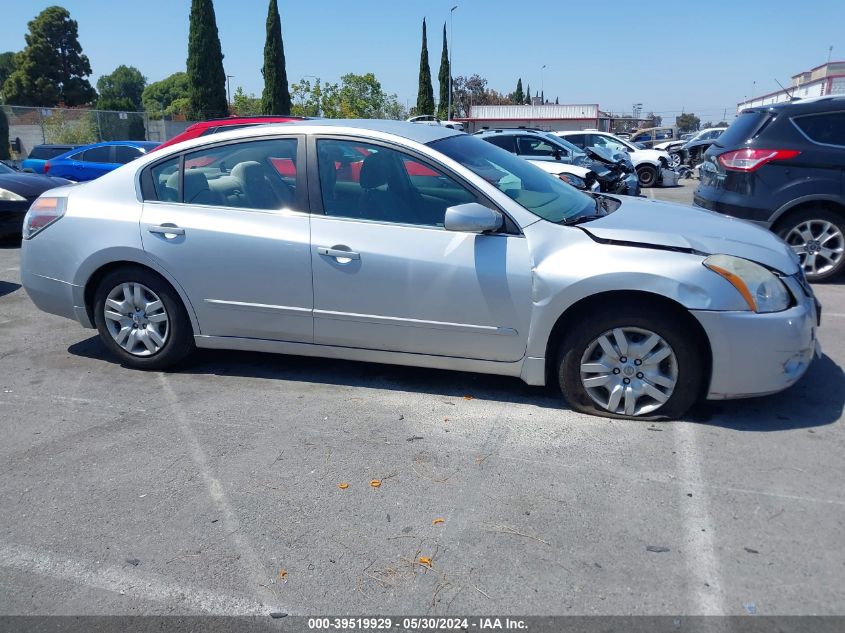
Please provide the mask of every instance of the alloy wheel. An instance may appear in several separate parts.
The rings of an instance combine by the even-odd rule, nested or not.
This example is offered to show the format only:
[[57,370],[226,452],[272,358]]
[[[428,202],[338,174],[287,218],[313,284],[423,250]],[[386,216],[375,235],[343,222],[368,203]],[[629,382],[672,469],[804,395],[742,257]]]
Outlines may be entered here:
[[797,255],[806,275],[811,278],[824,274],[834,269],[841,261],[845,252],[845,237],[839,227],[828,220],[806,220],[789,230],[784,239]]
[[677,169],[681,165],[682,161],[681,155],[677,153],[671,153],[670,156],[670,165],[673,169]]
[[636,416],[652,413],[666,403],[672,395],[678,380],[678,363],[675,353],[666,340],[652,331],[635,327],[618,327],[604,333],[595,339],[587,346],[581,359],[580,370],[581,383],[589,397],[601,408],[614,414]]
[[169,318],[163,303],[156,293],[140,283],[124,282],[112,289],[107,296],[104,306],[105,324],[110,334],[117,344],[127,352],[135,356],[150,356],[158,352],[166,343],[169,331]]

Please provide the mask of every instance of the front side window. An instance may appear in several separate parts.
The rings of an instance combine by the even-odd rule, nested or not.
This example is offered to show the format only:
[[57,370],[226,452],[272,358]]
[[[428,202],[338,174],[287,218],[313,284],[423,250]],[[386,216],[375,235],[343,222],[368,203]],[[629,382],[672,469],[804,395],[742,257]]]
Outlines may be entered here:
[[453,179],[424,162],[394,149],[354,141],[319,139],[316,143],[321,197],[325,215],[330,216],[406,224],[433,226],[443,226],[447,207],[476,201],[475,195]]
[[845,112],[832,112],[830,113],[797,117],[793,119],[795,124],[811,141],[822,144],[841,146],[845,146]]
[[156,165],[149,171],[157,200],[194,204],[265,210],[298,209],[296,194],[297,176],[296,163],[297,139],[274,139],[229,144],[184,154],[184,176],[180,170],[180,158],[175,158]]
[[111,156],[111,146],[102,146],[89,149],[84,151],[80,160],[87,162],[100,163],[109,163],[113,162]]
[[596,206],[594,199],[514,155],[472,136],[458,135],[434,141],[430,146],[469,169],[529,211],[542,218],[556,223],[594,214]]

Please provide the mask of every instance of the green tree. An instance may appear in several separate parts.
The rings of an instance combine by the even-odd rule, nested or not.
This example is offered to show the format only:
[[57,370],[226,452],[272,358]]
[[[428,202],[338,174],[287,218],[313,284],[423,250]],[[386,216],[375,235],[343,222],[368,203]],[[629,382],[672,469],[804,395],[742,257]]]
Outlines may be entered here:
[[725,121],[720,121],[713,126],[714,127],[728,127],[729,125],[729,123]]
[[264,88],[262,96],[262,109],[264,114],[286,115],[291,113],[291,96],[289,91],[280,17],[278,9],[277,0],[270,0],[266,24],[266,37],[264,51],[264,64],[262,70],[264,81]]
[[426,22],[424,17],[422,25],[422,43],[420,61],[418,95],[416,105],[416,112],[420,115],[426,114],[431,115],[435,114],[435,108],[432,82],[429,63],[429,56],[427,46]]
[[487,87],[487,80],[476,74],[470,77],[459,76],[453,78],[453,114],[458,117],[465,117],[470,115],[471,105],[507,105],[512,103],[511,97],[500,93]]
[[78,38],[78,26],[76,21],[71,19],[68,11],[62,7],[52,6],[44,10],[33,20],[28,23],[29,32],[25,36],[27,46],[15,58],[15,69],[4,82],[2,90],[4,100],[7,104],[37,106],[51,106],[62,103],[71,107],[91,103],[96,97],[96,92],[87,80],[91,73],[91,67],[87,56],[83,54]]
[[452,118],[449,109],[450,69],[447,44],[447,35],[445,22],[444,21],[443,32],[443,42],[440,66],[438,77],[439,83],[439,101],[437,111],[438,119],[445,120]]
[[528,84],[525,99],[525,104],[527,105],[531,105],[532,101],[531,99],[531,95],[530,84]]
[[71,111],[58,109],[43,120],[44,134],[47,143],[82,145],[97,142],[99,138],[95,113],[90,111]]
[[687,132],[697,130],[700,125],[700,119],[693,113],[685,113],[676,117],[676,124],[680,132]]
[[159,81],[147,85],[142,94],[143,109],[148,113],[151,118],[158,118],[162,115],[186,114],[189,107],[189,86],[188,77],[185,72],[177,72]]
[[223,67],[223,58],[212,0],[192,0],[191,5],[187,65],[187,72],[189,87],[190,111],[192,117],[200,120],[228,116],[228,107],[226,93],[226,79]]
[[312,87],[310,80],[303,79],[291,85],[291,95],[292,101],[291,114],[299,116],[306,116],[315,117],[321,115],[321,111],[324,90],[320,79],[316,78],[315,82]]
[[[1,89],[6,80],[12,73],[15,69],[15,53],[10,51],[6,52],[0,53],[0,89]],[[0,98],[2,98],[1,94]]]
[[10,149],[9,132],[9,126],[8,119],[3,109],[0,109],[0,160],[11,159]]
[[128,110],[137,111],[142,109],[142,98],[146,85],[146,79],[137,68],[121,65],[116,68],[111,74],[101,76],[97,83],[97,89],[99,93],[97,104],[98,109],[109,110]]
[[523,90],[522,82],[520,77],[517,82],[516,89],[511,96],[512,100],[515,104],[523,104],[525,100],[525,94]]
[[559,99],[557,96],[555,99],[555,105],[559,105]]
[[233,96],[233,102],[232,107],[233,113],[242,116],[259,115],[263,112],[261,99],[252,94],[247,95],[241,86],[238,86]]

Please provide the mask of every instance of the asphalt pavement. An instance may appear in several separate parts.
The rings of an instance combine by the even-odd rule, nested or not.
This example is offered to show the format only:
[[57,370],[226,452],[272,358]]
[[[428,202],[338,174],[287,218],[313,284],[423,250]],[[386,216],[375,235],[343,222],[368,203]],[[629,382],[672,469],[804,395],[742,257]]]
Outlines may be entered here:
[[[841,614],[845,611],[845,447],[842,414],[845,403],[845,286],[841,283],[815,287],[825,311],[820,337],[825,354],[793,389],[772,397],[699,405],[686,421],[658,423],[611,420],[572,413],[554,389],[534,388],[509,378],[267,354],[202,352],[178,372],[135,372],[114,362],[91,330],[36,310],[19,284],[19,248],[0,247],[0,614],[266,614],[272,611],[303,614]],[[687,180],[674,190],[651,190],[652,197],[684,200],[695,184]]]

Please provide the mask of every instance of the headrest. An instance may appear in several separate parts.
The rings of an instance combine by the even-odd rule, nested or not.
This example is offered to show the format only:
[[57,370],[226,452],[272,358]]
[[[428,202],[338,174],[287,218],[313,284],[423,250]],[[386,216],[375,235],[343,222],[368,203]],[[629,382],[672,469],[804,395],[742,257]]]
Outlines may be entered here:
[[392,167],[392,161],[390,156],[385,152],[377,152],[366,157],[363,162],[360,173],[360,186],[365,189],[373,189],[379,187],[388,183],[389,178]]

